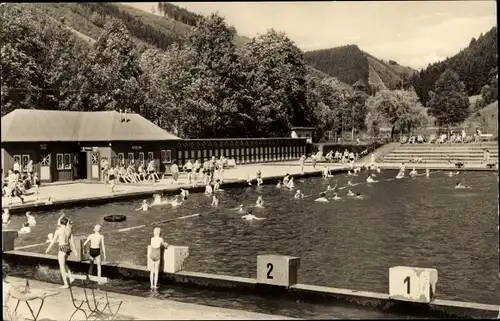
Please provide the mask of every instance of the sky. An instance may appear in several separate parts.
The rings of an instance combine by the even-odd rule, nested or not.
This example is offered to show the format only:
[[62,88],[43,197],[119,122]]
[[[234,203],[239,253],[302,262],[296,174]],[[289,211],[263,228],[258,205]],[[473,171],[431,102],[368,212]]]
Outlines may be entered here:
[[[430,63],[442,60],[457,53],[463,48],[467,47],[472,37],[477,38],[481,33],[485,33],[496,25],[496,2],[492,0],[487,1],[474,0],[470,1],[429,1],[319,2],[313,1],[291,2],[172,2],[177,6],[185,8],[190,11],[204,15],[216,12],[225,18],[228,23],[236,28],[239,34],[250,38],[263,33],[272,28],[283,32],[304,51],[329,48],[351,44],[356,44],[364,51],[384,60],[395,60],[400,64],[418,69],[424,68]],[[129,2],[125,4],[150,12],[157,4],[153,2]]]

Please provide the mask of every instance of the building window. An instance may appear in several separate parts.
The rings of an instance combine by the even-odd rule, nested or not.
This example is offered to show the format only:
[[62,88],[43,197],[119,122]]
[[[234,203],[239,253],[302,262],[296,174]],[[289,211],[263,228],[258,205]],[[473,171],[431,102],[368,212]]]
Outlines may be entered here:
[[64,154],[64,169],[71,169],[72,167],[71,158],[71,154]]
[[197,158],[201,159],[202,155],[202,151],[200,150],[198,150],[197,153]]
[[57,170],[64,170],[64,156],[65,155],[57,153],[59,154],[56,154],[56,165]]
[[20,169],[22,169],[21,156],[22,155],[14,155],[13,158],[15,164],[17,162],[18,164]]
[[191,159],[193,159],[194,160],[196,156],[195,154],[195,150],[191,150]]
[[124,165],[124,153],[118,153],[118,158],[120,167],[122,165]]
[[161,150],[161,162],[164,163],[170,163],[172,162],[171,155],[171,150]]
[[128,153],[128,163],[130,164],[134,164],[134,153],[132,152],[133,153]]
[[30,158],[30,156],[25,154],[26,155],[22,155],[22,164],[19,165],[23,165],[21,167],[22,172],[27,172],[27,166],[29,162]]
[[148,152],[148,161],[150,161],[154,160],[154,153],[152,152]]
[[203,158],[206,158],[207,156],[207,150],[203,150]]
[[41,154],[40,157],[40,165],[43,166],[50,166],[51,160],[51,155],[49,154]]
[[144,165],[144,152],[139,152],[139,163],[143,165]]

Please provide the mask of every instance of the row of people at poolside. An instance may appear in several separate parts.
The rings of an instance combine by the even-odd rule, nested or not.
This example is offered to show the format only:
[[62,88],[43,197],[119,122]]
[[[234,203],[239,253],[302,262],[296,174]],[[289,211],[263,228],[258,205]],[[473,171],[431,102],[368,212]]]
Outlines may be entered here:
[[349,149],[345,149],[344,152],[335,151],[335,152],[332,150],[328,152],[325,156],[326,160],[331,162],[333,161],[337,161],[343,163],[349,163],[354,161],[358,158],[358,154],[348,150]]
[[37,196],[36,200],[39,201],[39,192],[40,180],[37,173],[34,173],[31,178],[30,175],[26,175],[18,171],[11,170],[9,169],[7,177],[5,179],[2,171],[2,196],[5,196],[9,198],[11,205],[12,203],[12,197],[18,197],[21,201],[22,204],[24,201],[23,195],[27,195],[28,190],[34,187],[36,196]]

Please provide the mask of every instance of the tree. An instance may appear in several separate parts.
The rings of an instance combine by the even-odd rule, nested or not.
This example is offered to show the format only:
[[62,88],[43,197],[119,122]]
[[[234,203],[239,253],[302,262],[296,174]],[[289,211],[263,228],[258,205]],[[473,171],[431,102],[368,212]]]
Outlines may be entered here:
[[117,20],[112,20],[106,24],[105,31],[92,46],[85,62],[81,67],[78,74],[74,79],[73,86],[77,87],[78,91],[71,103],[72,109],[79,109],[84,108],[91,111],[108,110],[114,110],[124,108],[146,115],[148,111],[144,107],[144,93],[139,84],[139,79],[141,72],[139,65],[138,53],[129,33],[124,24]]
[[258,136],[288,136],[291,126],[307,126],[309,122],[308,118],[310,114],[306,102],[305,65],[301,50],[284,34],[271,30],[266,33],[254,38],[241,49],[241,65],[245,73],[245,86],[249,96],[248,104],[244,110],[249,117],[247,124],[253,127],[252,131]]
[[469,100],[467,95],[465,92],[465,86],[460,80],[457,74],[450,69],[447,69],[439,78],[436,82],[434,91],[430,94],[431,98],[427,105],[431,114],[436,118],[439,125],[444,126],[456,125],[464,121],[469,115]]
[[387,125],[391,126],[391,138],[396,131],[400,131],[410,133],[415,129],[426,126],[431,121],[427,113],[427,109],[422,106],[417,95],[414,91],[397,90],[393,91],[383,90],[378,92],[373,96],[369,97],[366,101],[367,108],[366,127],[374,134],[378,133],[379,128],[383,125]]
[[341,128],[341,113],[343,101],[343,93],[338,80],[332,77],[326,77],[321,80],[311,75],[306,75],[307,99],[307,106],[310,114],[308,117],[310,126],[315,127],[316,138],[323,138],[326,131],[331,131],[337,134]]

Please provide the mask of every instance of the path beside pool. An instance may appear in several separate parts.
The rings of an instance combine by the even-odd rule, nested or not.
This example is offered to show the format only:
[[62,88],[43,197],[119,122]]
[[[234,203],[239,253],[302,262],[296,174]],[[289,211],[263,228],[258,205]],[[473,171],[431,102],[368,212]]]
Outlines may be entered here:
[[[257,313],[240,310],[215,307],[186,303],[165,299],[158,299],[153,297],[147,298],[115,293],[109,293],[110,300],[124,301],[118,315],[118,320],[236,320],[248,320],[293,319],[287,317]],[[60,291],[57,295],[51,296],[46,298],[38,319],[42,321],[57,320],[68,320],[75,309],[72,304],[68,289],[59,289],[60,285],[33,280],[30,280],[30,288],[39,291]],[[31,318],[28,308],[25,303],[21,302],[17,311],[22,315]],[[24,285],[25,280],[9,276],[7,280],[15,285]],[[30,305],[37,311],[41,300],[30,301]],[[83,295],[83,289],[73,286],[73,290],[76,295]],[[18,301],[12,298],[8,305],[13,309]],[[83,314],[79,312],[73,317],[77,320],[83,318]]]
[[[28,211],[36,207],[37,211],[43,209],[48,198],[50,195],[52,203],[77,201],[97,199],[102,199],[134,194],[141,195],[151,194],[157,191],[173,190],[192,187],[188,182],[186,174],[182,174],[177,183],[174,183],[171,177],[166,178],[155,184],[148,183],[130,184],[117,184],[113,193],[110,187],[98,182],[72,182],[57,184],[49,184],[40,186],[40,200],[36,203],[36,195],[29,195],[24,197],[25,202],[22,205],[19,198],[12,198],[12,204],[9,204],[9,199],[6,197],[2,197],[2,208],[20,209]],[[239,182],[243,184],[249,175],[255,180],[256,172],[260,167],[263,180],[278,176],[282,177],[286,174],[295,175],[301,174],[299,163],[297,161],[294,163],[289,162],[243,165],[224,170],[224,183]],[[306,164],[304,168],[304,174],[311,175],[315,174],[319,176],[324,164],[318,164],[314,170],[311,164]],[[344,170],[348,168],[347,164],[328,164],[331,170]]]

